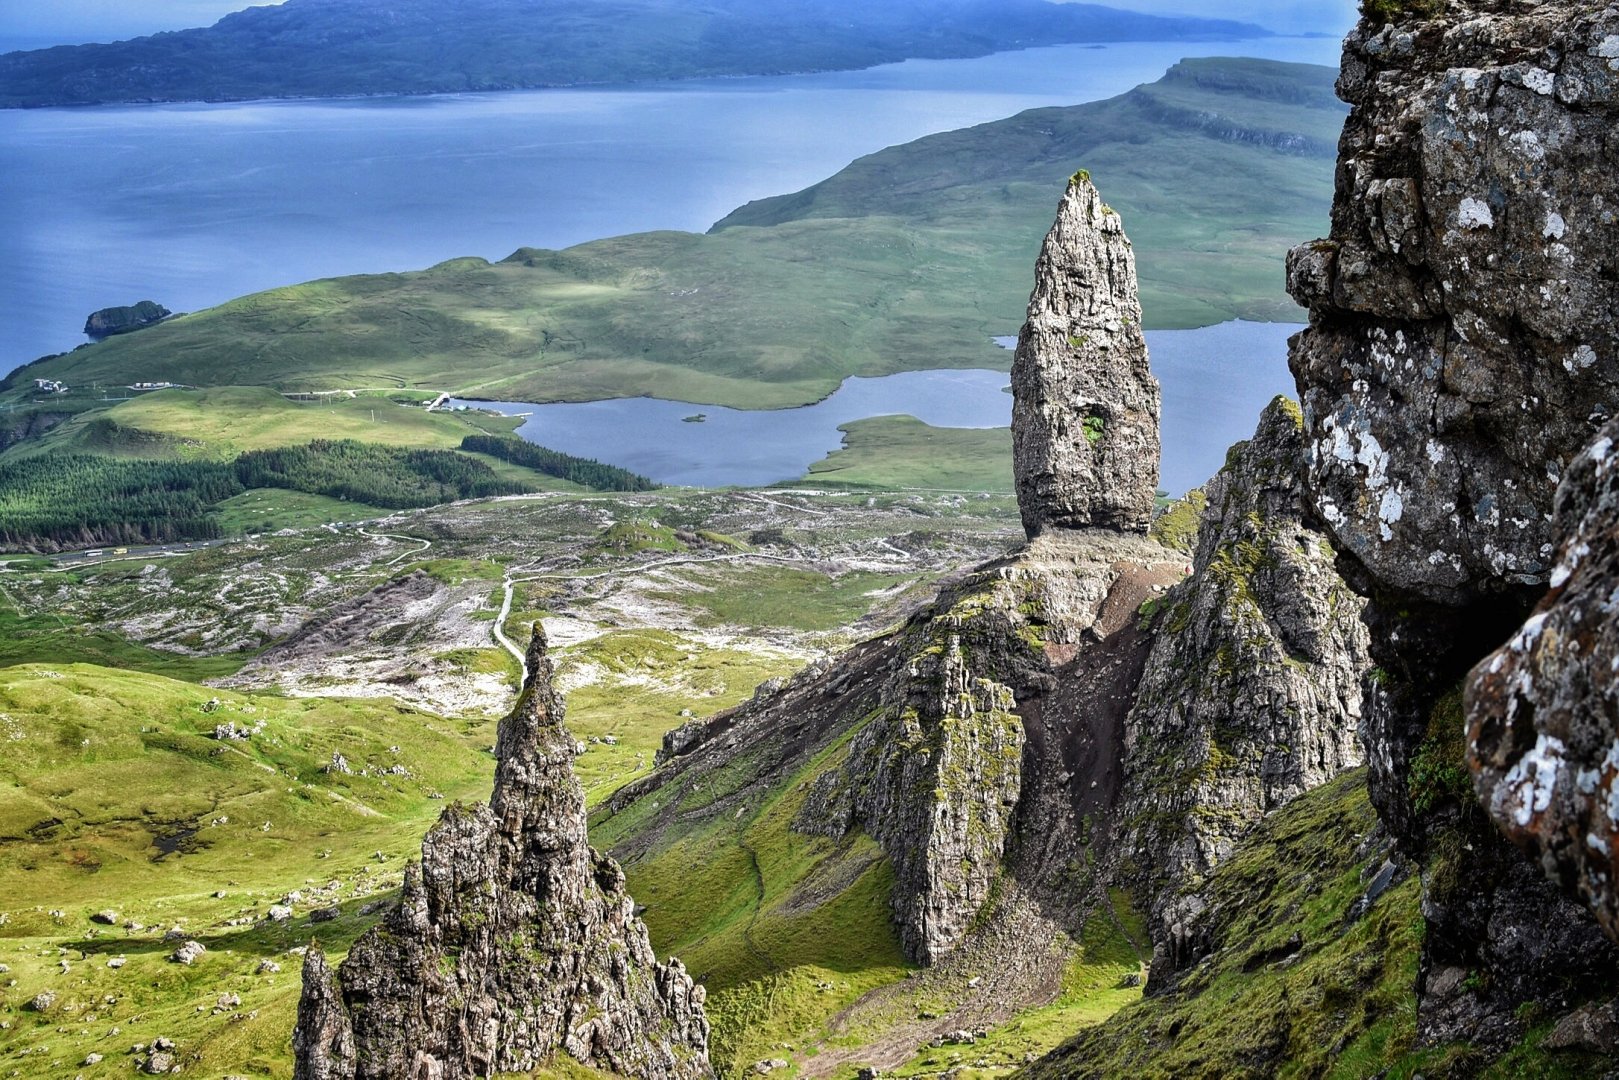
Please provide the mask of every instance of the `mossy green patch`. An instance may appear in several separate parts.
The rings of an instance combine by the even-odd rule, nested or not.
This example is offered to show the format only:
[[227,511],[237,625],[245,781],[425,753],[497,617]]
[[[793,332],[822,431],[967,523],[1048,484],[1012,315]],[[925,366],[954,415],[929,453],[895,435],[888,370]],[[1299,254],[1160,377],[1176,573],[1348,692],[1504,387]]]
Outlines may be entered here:
[[886,416],[852,422],[839,426],[844,435],[842,448],[811,465],[804,483],[822,486],[830,484],[898,490],[905,489],[1012,492],[1010,428],[968,429],[934,427],[908,416]]
[[1414,991],[1421,931],[1416,877],[1406,878],[1357,918],[1351,911],[1366,887],[1356,842],[1376,829],[1375,814],[1366,798],[1364,770],[1356,770],[1302,797],[1265,820],[1214,872],[1204,887],[1213,911],[1210,960],[1192,967],[1173,990],[1125,1008],[1105,1024],[1088,1029],[1031,1070],[1031,1077],[1139,1076],[1146,1077],[1222,1076],[1351,1077],[1375,1075],[1403,1060],[1416,1038]]

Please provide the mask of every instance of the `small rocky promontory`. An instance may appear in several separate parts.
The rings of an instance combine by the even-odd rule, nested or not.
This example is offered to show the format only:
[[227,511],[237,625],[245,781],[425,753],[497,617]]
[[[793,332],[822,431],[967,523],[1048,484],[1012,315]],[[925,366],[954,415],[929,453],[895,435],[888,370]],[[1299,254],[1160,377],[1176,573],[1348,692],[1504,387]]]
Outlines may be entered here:
[[173,314],[166,307],[149,300],[143,300],[133,305],[105,308],[90,314],[82,332],[93,339],[99,339],[144,328],[157,323]]
[[1278,397],[1263,411],[1253,438],[1232,448],[1225,466],[1207,486],[1190,576],[1152,604],[1154,639],[1125,729],[1124,786],[1120,797],[1119,862],[1154,916],[1155,984],[1201,956],[1201,896],[1175,894],[1177,884],[1202,881],[1271,812],[1363,761],[1357,726],[1362,712],[1361,680],[1370,667],[1361,601],[1336,573],[1333,548],[1306,509],[1300,476],[1305,443],[1298,406]]
[[658,964],[616,862],[588,846],[583,789],[572,771],[573,741],[563,725],[563,702],[555,690],[543,632],[537,624],[526,661],[528,681],[516,707],[499,727],[495,786],[489,806],[451,806],[424,840],[421,864],[408,869],[400,903],[356,943],[334,977],[318,947],[309,951],[294,1043],[297,1080],[450,1080],[535,1070],[564,1052],[580,1063],[629,1077],[677,1080],[710,1076],[704,997],[677,959]]
[[1105,204],[1086,172],[1080,171],[1071,179],[1037,262],[1036,281],[1012,366],[1014,475],[1025,532],[1032,538],[1048,527],[1079,529],[1096,527],[1145,533],[1152,519],[1158,478],[1160,390],[1148,364],[1133,252],[1118,214]]

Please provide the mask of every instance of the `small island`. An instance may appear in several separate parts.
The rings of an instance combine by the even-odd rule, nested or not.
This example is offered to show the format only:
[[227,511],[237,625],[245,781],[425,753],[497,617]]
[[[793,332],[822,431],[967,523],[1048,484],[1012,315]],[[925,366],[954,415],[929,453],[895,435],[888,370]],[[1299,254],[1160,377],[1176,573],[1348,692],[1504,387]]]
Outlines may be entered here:
[[706,414],[700,413],[691,415],[682,418],[682,422],[687,423],[702,423],[706,422],[707,418]]

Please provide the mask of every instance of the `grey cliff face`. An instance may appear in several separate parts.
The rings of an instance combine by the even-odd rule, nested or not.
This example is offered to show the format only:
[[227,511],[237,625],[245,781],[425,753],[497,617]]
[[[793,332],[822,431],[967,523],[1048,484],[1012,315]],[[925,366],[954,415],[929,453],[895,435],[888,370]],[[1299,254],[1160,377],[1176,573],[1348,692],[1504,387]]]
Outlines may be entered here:
[[1418,1028],[1426,1040],[1465,1039],[1487,1050],[1521,1037],[1523,1002],[1558,1008],[1572,977],[1589,993],[1612,992],[1619,953],[1483,819],[1465,783],[1461,686],[1468,670],[1514,632],[1549,580],[1557,536],[1551,513],[1558,485],[1619,401],[1619,142],[1619,7],[1520,0],[1449,0],[1412,6],[1386,24],[1368,16],[1346,40],[1339,92],[1353,106],[1341,142],[1331,236],[1289,253],[1289,289],[1310,311],[1310,328],[1294,340],[1290,364],[1299,388],[1308,443],[1306,478],[1311,510],[1328,528],[1347,578],[1370,599],[1366,612],[1376,676],[1367,681],[1363,732],[1372,800],[1395,842],[1423,865],[1425,923]]
[[1619,386],[1619,311],[1613,303],[1619,248],[1619,11],[1596,4],[1451,2],[1442,18],[1378,26],[1364,22],[1347,38],[1339,90],[1353,108],[1343,133],[1331,239],[1296,248],[1289,256],[1289,289],[1312,317],[1292,353],[1310,440],[1309,477],[1318,508],[1339,544],[1384,584],[1436,602],[1457,605],[1485,592],[1544,584],[1554,544],[1548,516],[1562,472],[1612,412]]
[[1232,449],[1225,466],[1209,485],[1191,575],[1157,604],[1155,638],[1127,724],[1121,855],[1137,868],[1149,895],[1161,896],[1168,884],[1197,881],[1226,857],[1240,837],[1271,811],[1362,762],[1357,725],[1361,712],[1361,679],[1369,668],[1367,632],[1359,617],[1363,603],[1338,576],[1328,539],[1308,522],[1298,473],[1305,445],[1297,405],[1279,397],[1264,411],[1253,439]]
[[615,862],[588,847],[583,790],[572,772],[572,740],[563,726],[563,702],[553,688],[543,635],[537,626],[527,659],[529,681],[514,711],[500,725],[494,793],[489,806],[450,806],[424,840],[421,864],[407,872],[400,904],[356,943],[334,977],[318,949],[310,950],[294,1042],[298,1080],[449,1080],[539,1069],[561,1051],[584,1064],[637,1078],[710,1077],[703,989],[694,985],[677,959],[658,964]]
[[1035,286],[1012,366],[1014,473],[1023,526],[1031,539],[1048,527],[1076,529],[1099,527],[1145,533],[1152,519],[1159,466],[1159,386],[1150,372],[1142,329],[1133,252],[1118,215],[1105,205],[1086,174],[1078,173],[1071,181],[1038,259]]
[[1533,857],[1566,891],[1585,900],[1610,938],[1619,939],[1619,699],[1619,625],[1614,608],[1619,585],[1619,422],[1614,422],[1571,467],[1558,494],[1556,522],[1564,538],[1547,596],[1516,636],[1474,669],[1467,690],[1468,754],[1477,794],[1497,827]]

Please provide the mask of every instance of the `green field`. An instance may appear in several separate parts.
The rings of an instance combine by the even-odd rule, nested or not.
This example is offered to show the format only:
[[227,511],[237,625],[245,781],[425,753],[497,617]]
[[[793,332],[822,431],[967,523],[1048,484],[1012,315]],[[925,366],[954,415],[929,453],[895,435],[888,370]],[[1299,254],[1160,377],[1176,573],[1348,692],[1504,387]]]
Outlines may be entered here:
[[[330,951],[342,952],[372,918],[358,912],[370,896],[387,898],[445,798],[482,797],[492,772],[489,724],[453,722],[384,703],[287,699],[213,690],[152,675],[57,663],[0,669],[0,737],[8,748],[0,771],[0,873],[6,882],[0,942],[15,987],[6,991],[0,1053],[29,1056],[22,1075],[128,1075],[130,1045],[164,1035],[177,1041],[188,1072],[286,1076],[291,1062],[288,1038],[298,997],[300,957],[288,951],[317,936]],[[162,935],[173,926],[208,949],[192,966],[172,962]],[[267,920],[268,909],[294,891],[301,893],[285,923]],[[215,725],[227,722],[258,731],[244,740],[214,739]],[[311,909],[337,905],[339,918],[312,926]],[[20,1008],[44,990],[56,996],[45,1009]],[[90,916],[104,910],[118,913],[114,925],[97,925]],[[341,753],[351,772],[322,771]],[[81,1066],[91,1052],[105,1057],[97,1066]],[[240,1005],[220,1006],[226,994],[239,995]]]
[[912,489],[1008,493],[1013,490],[1010,428],[960,429],[934,427],[908,416],[887,416],[853,422],[839,427],[844,434],[843,447],[811,466],[804,483],[887,489]]
[[[1109,101],[1034,112],[896,147],[862,159],[813,189],[741,207],[707,235],[661,232],[599,240],[560,252],[523,249],[497,264],[467,257],[418,272],[329,279],[256,294],[33,365],[11,378],[54,377],[76,386],[162,380],[199,385],[264,385],[290,391],[372,388],[431,389],[493,399],[579,401],[640,394],[750,408],[788,407],[819,400],[847,377],[929,368],[1006,367],[1010,357],[988,340],[1020,325],[1036,254],[1068,175],[1083,164],[1123,215],[1136,243],[1148,327],[1188,327],[1231,319],[1297,318],[1283,287],[1283,253],[1296,240],[1322,232],[1331,198],[1334,142],[1343,117],[1330,69],[1250,60],[1201,60],[1181,63],[1163,80]],[[358,410],[347,422],[370,424]]]

